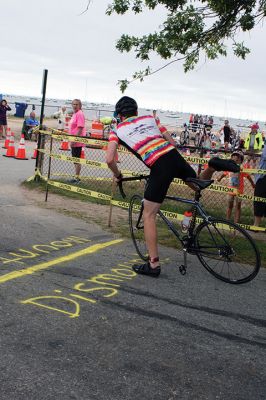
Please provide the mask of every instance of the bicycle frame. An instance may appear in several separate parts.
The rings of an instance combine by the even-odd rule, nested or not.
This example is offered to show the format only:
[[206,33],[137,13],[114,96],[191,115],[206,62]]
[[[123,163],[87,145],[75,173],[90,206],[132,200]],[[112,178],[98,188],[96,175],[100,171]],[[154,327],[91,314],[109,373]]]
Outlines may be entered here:
[[171,196],[166,196],[165,199],[176,201],[181,203],[186,204],[193,206],[193,213],[191,222],[190,227],[188,230],[188,234],[183,239],[180,234],[171,221],[164,215],[162,211],[159,210],[158,214],[162,219],[170,230],[173,232],[176,237],[182,244],[183,248],[188,250],[191,241],[194,237],[194,231],[197,215],[200,215],[204,221],[209,221],[210,218],[201,205],[198,200],[199,200],[200,194],[197,192],[194,200],[191,200],[179,197]]

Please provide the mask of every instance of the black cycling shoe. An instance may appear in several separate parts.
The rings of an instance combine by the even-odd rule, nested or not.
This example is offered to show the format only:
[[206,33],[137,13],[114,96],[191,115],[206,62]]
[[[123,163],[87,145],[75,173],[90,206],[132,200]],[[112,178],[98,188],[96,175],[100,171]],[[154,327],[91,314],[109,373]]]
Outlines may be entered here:
[[233,172],[235,173],[240,172],[240,166],[234,161],[230,159],[228,160],[222,159],[218,157],[214,157],[208,162],[208,166],[213,168],[217,171],[226,171]]
[[159,277],[161,270],[160,266],[158,266],[155,268],[153,268],[151,267],[149,262],[146,263],[141,265],[133,265],[132,267],[133,271],[137,273],[137,274],[141,274],[153,277]]

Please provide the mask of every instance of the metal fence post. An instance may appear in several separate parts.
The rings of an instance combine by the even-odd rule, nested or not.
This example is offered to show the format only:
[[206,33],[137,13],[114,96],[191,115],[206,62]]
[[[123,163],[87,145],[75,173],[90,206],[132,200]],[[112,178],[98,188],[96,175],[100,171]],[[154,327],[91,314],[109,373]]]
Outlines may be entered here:
[[[44,149],[45,140],[45,136],[43,134],[39,133],[38,137],[37,146],[37,154],[35,168],[35,172],[40,171],[40,174],[42,171],[43,158],[43,153],[39,152],[39,149]],[[46,68],[43,72],[42,93],[42,101],[40,119],[40,130],[44,129],[43,128],[44,110],[45,103],[46,89],[47,81],[48,71]],[[35,181],[39,181],[40,179],[40,175],[36,173],[35,180]]]

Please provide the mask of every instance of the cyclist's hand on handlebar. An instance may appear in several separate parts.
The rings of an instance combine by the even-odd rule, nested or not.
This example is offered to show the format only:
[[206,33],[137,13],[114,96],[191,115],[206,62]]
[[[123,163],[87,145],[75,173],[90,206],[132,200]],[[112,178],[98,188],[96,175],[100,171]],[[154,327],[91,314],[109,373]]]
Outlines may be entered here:
[[118,184],[122,181],[123,177],[122,173],[120,172],[119,176],[118,177],[114,176],[114,179],[117,184]]

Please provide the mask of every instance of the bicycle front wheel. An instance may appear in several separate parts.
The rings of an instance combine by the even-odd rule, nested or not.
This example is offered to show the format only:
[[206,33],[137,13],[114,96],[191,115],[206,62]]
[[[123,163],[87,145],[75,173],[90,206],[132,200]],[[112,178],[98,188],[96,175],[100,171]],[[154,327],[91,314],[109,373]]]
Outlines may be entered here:
[[142,197],[138,195],[134,195],[131,199],[129,207],[129,224],[131,237],[133,241],[135,247],[138,254],[144,261],[148,261],[148,252],[145,244],[144,233],[143,209],[144,208],[143,204]]
[[230,221],[219,219],[212,219],[211,221],[201,223],[198,227],[195,233],[195,242],[197,255],[203,266],[212,274],[217,278],[225,282],[236,284],[245,283],[252,280],[257,274],[260,268],[261,261],[259,252],[252,238],[244,229]]

